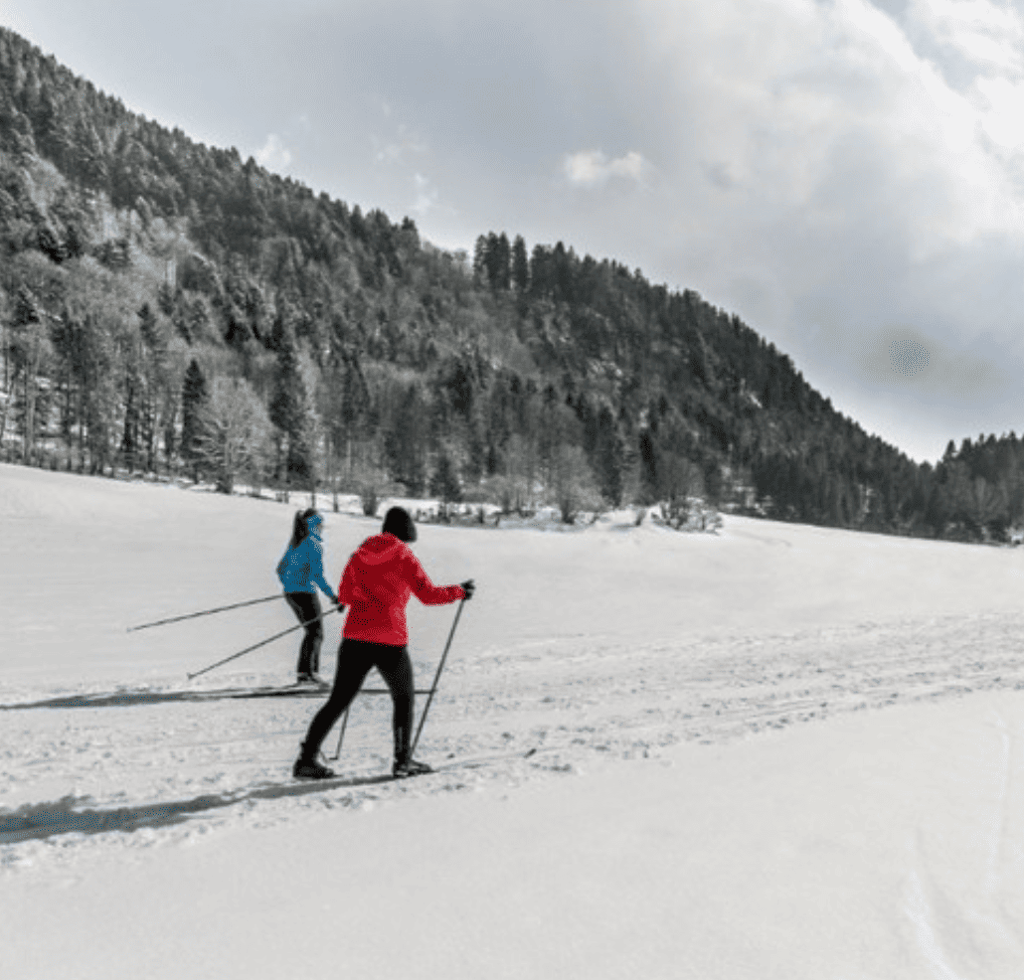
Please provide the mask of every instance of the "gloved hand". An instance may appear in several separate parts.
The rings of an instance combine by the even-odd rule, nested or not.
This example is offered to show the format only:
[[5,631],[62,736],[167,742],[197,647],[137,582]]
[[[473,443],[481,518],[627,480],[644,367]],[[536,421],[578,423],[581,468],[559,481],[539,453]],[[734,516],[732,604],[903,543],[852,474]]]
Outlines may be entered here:
[[461,583],[461,587],[465,590],[465,599],[472,599],[475,589],[475,584],[473,578]]

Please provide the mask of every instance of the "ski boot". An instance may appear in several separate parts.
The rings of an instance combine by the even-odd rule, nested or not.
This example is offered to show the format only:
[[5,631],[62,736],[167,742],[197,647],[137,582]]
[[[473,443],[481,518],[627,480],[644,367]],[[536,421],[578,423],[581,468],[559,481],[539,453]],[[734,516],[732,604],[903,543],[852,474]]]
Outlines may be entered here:
[[394,778],[407,778],[433,772],[429,765],[412,759],[409,743],[409,730],[400,726],[395,729],[394,734],[395,751],[392,772]]
[[397,760],[393,763],[392,772],[393,777],[397,779],[404,778],[408,778],[433,772],[432,768],[425,763],[410,758],[403,760]]
[[300,755],[294,764],[292,772],[294,778],[311,779],[325,779],[332,778],[335,774],[331,769],[317,761],[315,755],[311,757],[307,755],[304,742],[301,748]]

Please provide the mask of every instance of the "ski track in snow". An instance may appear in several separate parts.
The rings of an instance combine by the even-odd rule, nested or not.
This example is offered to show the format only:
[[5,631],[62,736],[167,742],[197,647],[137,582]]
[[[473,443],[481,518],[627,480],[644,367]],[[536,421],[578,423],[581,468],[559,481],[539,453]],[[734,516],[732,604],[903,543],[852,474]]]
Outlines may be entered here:
[[[289,531],[290,509],[264,502],[0,467],[0,548],[12,559],[0,561],[0,649],[0,875],[24,898],[161,863],[184,876],[192,846],[208,840],[207,860],[227,853],[230,873],[249,873],[248,854],[284,833],[289,841],[359,834],[355,811],[388,807],[372,828],[439,818],[447,797],[480,793],[445,815],[460,818],[493,801],[590,800],[573,818],[514,829],[549,846],[505,850],[499,872],[534,859],[530,903],[559,920],[548,947],[561,950],[574,920],[557,918],[582,865],[601,867],[611,839],[639,860],[661,891],[604,869],[645,921],[690,921],[685,948],[768,964],[782,927],[808,963],[802,976],[829,976],[836,942],[872,976],[1016,977],[1024,948],[1017,938],[1024,911],[1024,707],[1013,697],[980,694],[1024,689],[1018,606],[1024,575],[1020,551],[891,538],[728,518],[720,536],[683,536],[617,517],[576,532],[422,527],[418,553],[437,583],[477,578],[416,755],[438,771],[407,781],[390,780],[390,698],[363,696],[353,706],[335,780],[300,783],[289,776],[299,743],[323,696],[238,698],[239,690],[289,683],[297,635],[187,683],[186,675],[292,624],[283,602],[130,635],[126,627],[273,591],[273,567]],[[410,605],[417,688],[429,687],[454,611]],[[336,580],[351,548],[380,524],[355,515],[326,513],[328,577]],[[331,674],[342,618],[326,619],[323,673]],[[463,897],[473,916],[506,881]],[[620,923],[618,911],[586,934],[595,944]],[[744,908],[747,950],[730,931],[738,903]],[[847,927],[859,918],[872,938],[862,951]],[[417,861],[433,890],[431,854]],[[818,939],[804,936],[808,916],[817,923]],[[376,864],[352,887],[369,888]],[[322,745],[333,756],[337,727]],[[390,923],[391,896],[378,907]]]
[[[1019,621],[1009,614],[996,613],[850,625],[789,633],[702,637],[630,647],[583,636],[531,641],[449,664],[417,753],[439,770],[416,780],[390,781],[390,699],[361,696],[352,711],[336,779],[323,783],[293,781],[289,769],[318,699],[302,698],[134,703],[128,690],[118,707],[21,707],[9,701],[0,712],[3,766],[0,775],[0,872],[17,873],[31,867],[59,867],[126,849],[184,843],[227,826],[267,827],[314,812],[392,805],[433,794],[479,791],[503,792],[528,781],[558,778],[633,758],[654,756],[680,740],[714,744],[845,713],[915,702],[956,699],[975,691],[1024,688],[1024,669],[1018,661]],[[926,882],[916,881],[906,907],[924,943],[931,927]],[[1012,819],[1009,803],[1022,793],[1008,782],[1020,746],[1007,744],[1005,821]],[[322,745],[326,755],[334,755],[337,727]],[[993,833],[993,869],[1003,832],[998,826]],[[153,683],[147,691],[169,693],[173,685]]]

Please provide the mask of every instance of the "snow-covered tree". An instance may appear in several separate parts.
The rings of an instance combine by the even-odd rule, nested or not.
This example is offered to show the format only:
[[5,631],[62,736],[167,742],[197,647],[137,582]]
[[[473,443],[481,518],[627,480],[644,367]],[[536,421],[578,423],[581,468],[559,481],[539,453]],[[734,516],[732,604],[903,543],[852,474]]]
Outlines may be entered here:
[[558,508],[562,522],[571,524],[581,511],[598,511],[602,506],[602,498],[592,471],[589,466],[583,448],[573,445],[560,445],[553,454],[550,467],[551,481],[547,494],[548,500]]
[[258,476],[262,473],[269,455],[270,422],[265,409],[249,384],[244,379],[219,377],[214,380],[209,400],[203,415],[203,427],[198,439],[198,449],[202,461],[215,476],[218,492],[231,493],[237,478],[246,474]]

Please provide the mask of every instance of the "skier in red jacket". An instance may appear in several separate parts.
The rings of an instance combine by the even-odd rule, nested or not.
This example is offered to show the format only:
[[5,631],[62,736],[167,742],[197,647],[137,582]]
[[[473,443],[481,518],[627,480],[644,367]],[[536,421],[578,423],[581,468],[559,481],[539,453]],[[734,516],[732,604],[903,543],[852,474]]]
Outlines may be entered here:
[[416,528],[406,510],[393,506],[386,515],[381,534],[367,538],[347,562],[338,591],[338,602],[349,606],[338,656],[334,685],[330,697],[313,718],[292,773],[296,777],[314,779],[330,778],[334,772],[317,761],[320,746],[330,729],[356,696],[369,670],[375,665],[389,687],[393,703],[394,760],[392,772],[397,778],[431,771],[428,765],[411,759],[410,746],[414,709],[413,667],[407,649],[408,637],[405,610],[411,594],[427,605],[445,604],[471,598],[475,587],[471,579],[459,585],[434,586],[408,545],[416,540]]

